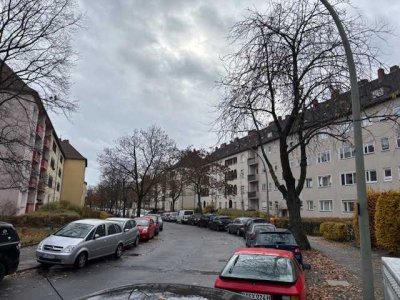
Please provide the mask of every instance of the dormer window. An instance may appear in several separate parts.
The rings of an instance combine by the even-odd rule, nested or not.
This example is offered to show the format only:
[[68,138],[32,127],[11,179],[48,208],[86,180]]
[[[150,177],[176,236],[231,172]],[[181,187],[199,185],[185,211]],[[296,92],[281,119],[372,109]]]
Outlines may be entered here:
[[372,91],[372,99],[375,99],[380,97],[384,95],[384,91],[383,87],[381,87]]

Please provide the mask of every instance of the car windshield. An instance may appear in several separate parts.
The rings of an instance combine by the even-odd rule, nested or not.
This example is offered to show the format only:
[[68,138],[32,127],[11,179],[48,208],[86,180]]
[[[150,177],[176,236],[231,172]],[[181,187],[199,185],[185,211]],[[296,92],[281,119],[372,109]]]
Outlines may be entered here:
[[272,255],[246,254],[242,254],[238,255],[233,255],[223,270],[220,276],[223,277],[250,280],[258,280],[291,283],[296,281],[296,274],[293,264],[289,258]]
[[280,244],[297,245],[297,244],[294,237],[291,233],[265,233],[261,232],[257,237],[257,243],[260,244]]
[[149,220],[139,219],[137,219],[135,220],[138,226],[148,226],[149,224]]
[[194,213],[191,211],[186,211],[185,210],[184,215],[191,215]]
[[94,226],[89,224],[79,223],[71,223],[62,228],[53,235],[58,236],[60,236],[74,238],[84,238],[90,231]]

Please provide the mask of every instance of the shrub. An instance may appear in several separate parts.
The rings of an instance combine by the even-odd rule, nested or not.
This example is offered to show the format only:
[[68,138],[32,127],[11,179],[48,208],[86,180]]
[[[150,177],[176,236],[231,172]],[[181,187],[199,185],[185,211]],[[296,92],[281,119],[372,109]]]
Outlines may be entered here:
[[264,212],[253,210],[249,210],[231,209],[218,209],[217,213],[220,215],[225,215],[230,217],[233,219],[239,217],[254,217],[267,218],[267,214]]
[[208,205],[204,207],[203,212],[204,213],[214,213],[216,210],[214,206],[215,205]]
[[[383,195],[388,193],[386,192],[380,192],[374,191],[371,189],[369,189],[367,195],[368,207],[370,232],[371,244],[372,248],[377,246],[375,230],[375,214],[377,201],[380,195]],[[357,243],[359,246],[360,241],[359,234],[359,226],[358,221],[359,223],[358,212],[358,208],[356,207],[353,217],[353,222],[354,236]]]
[[348,224],[344,223],[336,222],[325,222],[320,224],[320,232],[322,236],[326,239],[336,241],[345,241],[349,239],[348,230]]
[[375,221],[375,232],[377,245],[395,254],[400,254],[400,220],[399,216],[400,212],[400,192],[396,191],[390,191],[381,194],[378,199],[376,204]]

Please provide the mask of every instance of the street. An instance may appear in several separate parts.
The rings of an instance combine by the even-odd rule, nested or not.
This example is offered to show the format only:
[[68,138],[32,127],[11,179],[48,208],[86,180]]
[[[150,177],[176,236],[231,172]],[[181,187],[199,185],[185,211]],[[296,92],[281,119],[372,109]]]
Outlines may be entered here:
[[195,226],[183,225],[172,223],[164,223],[164,230],[153,240],[141,243],[139,247],[126,250],[120,260],[109,258],[101,259],[90,262],[84,269],[79,270],[69,267],[53,266],[47,270],[42,268],[33,270],[7,277],[0,284],[0,299],[60,299],[57,292],[61,295],[62,299],[75,299],[102,290],[135,283],[178,283],[213,287],[214,281],[217,275],[235,249],[244,245],[243,239],[223,232],[217,232]]

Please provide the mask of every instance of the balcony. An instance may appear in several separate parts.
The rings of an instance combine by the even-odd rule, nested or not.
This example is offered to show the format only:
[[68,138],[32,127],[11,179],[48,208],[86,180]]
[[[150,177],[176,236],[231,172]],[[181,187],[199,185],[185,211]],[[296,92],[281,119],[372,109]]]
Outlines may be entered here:
[[32,161],[35,163],[39,163],[40,161],[41,154],[36,150],[34,150],[33,155]]
[[256,191],[251,191],[253,192],[248,192],[248,197],[249,199],[253,199],[258,198],[258,192]]
[[29,181],[29,188],[31,189],[35,189],[37,186],[37,177],[31,177]]
[[248,165],[252,165],[257,164],[256,158],[254,157],[252,158],[248,158],[247,161]]
[[42,182],[39,182],[38,189],[39,192],[45,192],[46,188],[46,184]]
[[248,182],[257,181],[258,181],[258,174],[252,174],[248,175]]
[[51,141],[49,137],[46,137],[44,140],[43,148],[44,147],[46,149],[50,149]]
[[41,162],[41,169],[47,170],[48,166],[48,161],[45,159],[44,158]]
[[38,124],[36,128],[36,135],[42,138],[44,133],[44,127],[42,125]]

